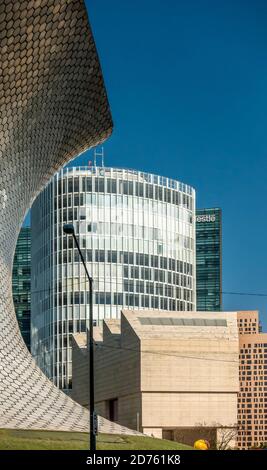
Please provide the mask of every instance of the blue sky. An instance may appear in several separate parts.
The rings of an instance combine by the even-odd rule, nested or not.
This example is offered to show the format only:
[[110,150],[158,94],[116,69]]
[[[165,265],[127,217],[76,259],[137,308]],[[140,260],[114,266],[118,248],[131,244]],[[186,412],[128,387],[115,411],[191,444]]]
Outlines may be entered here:
[[[114,133],[105,145],[105,166],[126,166],[176,178],[195,187],[198,207],[220,206],[223,211],[223,292],[267,293],[266,202],[267,144],[266,121],[267,97],[266,86],[267,64],[267,4],[263,1],[211,0],[88,0],[87,5],[104,75],[114,121]],[[224,306],[225,310],[238,309],[259,309],[263,325],[267,329],[267,297],[224,295]],[[78,159],[81,164],[92,158],[91,151]]]

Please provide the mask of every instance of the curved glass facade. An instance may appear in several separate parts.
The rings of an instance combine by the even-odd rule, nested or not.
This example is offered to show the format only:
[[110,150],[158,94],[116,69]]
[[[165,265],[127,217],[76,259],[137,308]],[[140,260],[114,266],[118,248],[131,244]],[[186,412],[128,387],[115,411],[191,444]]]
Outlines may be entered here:
[[30,341],[30,319],[31,313],[30,309],[31,305],[31,301],[30,297],[31,289],[31,232],[29,227],[22,227],[19,234],[14,257],[12,275],[12,287],[13,299],[16,315],[22,336],[29,351],[31,350]]
[[40,366],[59,387],[65,389],[71,388],[71,333],[85,331],[88,326],[88,286],[84,270],[71,236],[63,234],[63,223],[73,223],[88,269],[94,280],[94,318],[97,325],[104,318],[118,318],[122,308],[177,310],[195,310],[195,191],[189,186],[168,178],[131,170],[99,167],[83,168],[64,168],[55,176],[33,204],[32,217],[32,352]]

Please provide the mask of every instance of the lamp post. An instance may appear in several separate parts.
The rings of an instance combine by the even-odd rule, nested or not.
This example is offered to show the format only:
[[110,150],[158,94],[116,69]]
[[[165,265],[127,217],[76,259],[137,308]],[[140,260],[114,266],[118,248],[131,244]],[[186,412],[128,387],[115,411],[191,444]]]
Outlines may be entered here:
[[90,417],[90,449],[92,453],[96,451],[97,420],[97,414],[95,413],[94,392],[94,354],[93,331],[93,280],[89,273],[75,233],[74,226],[71,224],[64,224],[63,228],[64,234],[72,235],[80,256],[82,262],[87,276],[89,281],[89,285],[90,289],[89,294],[89,401],[90,411],[89,409]]

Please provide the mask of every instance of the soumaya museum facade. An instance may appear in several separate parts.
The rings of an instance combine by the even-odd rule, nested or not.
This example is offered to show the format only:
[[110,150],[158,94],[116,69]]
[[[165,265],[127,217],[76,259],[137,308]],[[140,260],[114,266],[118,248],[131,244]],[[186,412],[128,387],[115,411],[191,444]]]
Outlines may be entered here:
[[[89,413],[54,386],[41,371],[30,354],[20,334],[12,297],[12,268],[17,238],[26,213],[39,193],[55,173],[66,163],[85,150],[102,142],[111,134],[113,125],[97,52],[89,25],[85,6],[83,0],[43,0],[24,2],[16,0],[0,2],[0,27],[1,49],[0,66],[2,77],[0,83],[0,107],[1,111],[0,132],[0,343],[0,428],[47,429],[88,431]],[[132,432],[100,417],[99,424],[100,432]]]
[[63,223],[73,224],[88,269],[94,281],[93,310],[95,324],[100,325],[104,319],[119,319],[122,308],[180,311],[194,311],[196,307],[195,264],[195,190],[189,186],[172,179],[132,170],[92,166],[66,168],[57,173],[35,201],[32,208],[32,303],[31,308],[32,354],[43,371],[60,388],[67,390],[72,388],[72,334],[85,332],[88,327],[88,295],[89,289],[84,269],[72,237],[63,234]]

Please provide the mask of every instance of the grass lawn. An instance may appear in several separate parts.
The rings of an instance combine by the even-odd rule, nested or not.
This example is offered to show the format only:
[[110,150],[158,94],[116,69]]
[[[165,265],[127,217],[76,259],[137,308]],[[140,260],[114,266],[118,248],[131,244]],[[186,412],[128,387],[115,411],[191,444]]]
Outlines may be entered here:
[[[68,432],[38,431],[0,429],[0,450],[87,450],[89,446],[89,441],[88,434],[84,433]],[[171,441],[158,439],[147,437],[100,434],[97,438],[97,449],[100,450],[176,450],[191,450],[191,447]]]

